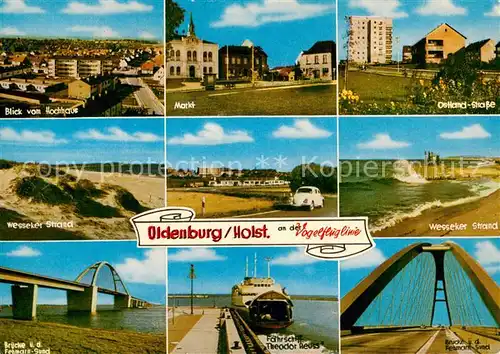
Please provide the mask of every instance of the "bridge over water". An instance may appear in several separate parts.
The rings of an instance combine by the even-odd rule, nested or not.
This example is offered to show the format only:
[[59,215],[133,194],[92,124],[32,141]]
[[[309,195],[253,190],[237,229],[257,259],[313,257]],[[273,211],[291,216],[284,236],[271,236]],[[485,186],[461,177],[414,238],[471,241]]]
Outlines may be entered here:
[[[341,299],[341,319],[342,353],[385,353],[393,351],[403,353],[460,353],[464,354],[500,352],[500,288],[481,265],[456,243],[446,242],[439,245],[421,242],[410,245],[397,252],[374,270]],[[446,347],[446,343],[461,343],[472,339],[472,346]]]
[[[65,280],[43,275],[25,272],[23,271],[0,267],[0,282],[12,284],[11,290],[13,318],[18,319],[31,320],[36,318],[38,291],[39,288],[45,288],[66,291],[67,297],[67,306],[68,312],[87,312],[91,314],[95,314],[97,310],[97,299],[98,293],[101,293],[114,296],[114,309],[139,308],[151,307],[151,303],[133,296],[129,292],[121,278],[113,266],[107,262],[98,262],[86,268],[74,281]],[[104,273],[111,277],[112,283],[111,287],[98,286],[98,277]]]

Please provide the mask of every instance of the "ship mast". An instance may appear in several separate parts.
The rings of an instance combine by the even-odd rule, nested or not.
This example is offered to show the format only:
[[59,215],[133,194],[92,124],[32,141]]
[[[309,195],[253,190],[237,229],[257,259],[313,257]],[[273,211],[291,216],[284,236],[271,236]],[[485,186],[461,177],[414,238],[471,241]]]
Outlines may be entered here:
[[248,257],[246,257],[245,270],[245,278],[248,278]]
[[270,263],[272,259],[272,257],[266,257],[265,260],[267,263],[267,267],[268,273],[267,278],[271,278],[270,273]]
[[257,255],[255,252],[254,257],[254,268],[253,277],[256,278],[257,276]]

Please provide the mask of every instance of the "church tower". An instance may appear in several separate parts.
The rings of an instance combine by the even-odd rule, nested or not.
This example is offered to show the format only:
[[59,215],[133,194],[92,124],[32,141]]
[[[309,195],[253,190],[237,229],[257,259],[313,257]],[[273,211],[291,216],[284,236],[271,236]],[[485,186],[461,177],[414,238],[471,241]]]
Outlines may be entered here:
[[192,12],[190,15],[190,22],[188,27],[188,31],[187,35],[190,36],[194,37],[196,36],[195,31],[195,27],[192,15]]

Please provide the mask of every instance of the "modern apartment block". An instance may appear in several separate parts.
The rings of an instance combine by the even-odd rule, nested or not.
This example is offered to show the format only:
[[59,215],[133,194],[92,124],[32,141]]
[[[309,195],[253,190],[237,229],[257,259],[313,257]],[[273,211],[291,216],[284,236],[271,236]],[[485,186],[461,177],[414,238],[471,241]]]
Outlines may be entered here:
[[55,57],[48,60],[48,76],[53,77],[86,78],[92,76],[104,75],[112,72],[114,66],[112,58],[96,58],[74,57]]
[[392,59],[392,49],[393,39],[392,41],[393,28],[392,19],[385,17],[363,16],[349,16],[350,33],[349,46],[349,60],[356,63],[389,63]]
[[441,24],[430,32],[413,46],[412,55],[412,61],[417,64],[430,63],[439,64],[451,54],[455,53],[465,47],[466,37],[446,23]]

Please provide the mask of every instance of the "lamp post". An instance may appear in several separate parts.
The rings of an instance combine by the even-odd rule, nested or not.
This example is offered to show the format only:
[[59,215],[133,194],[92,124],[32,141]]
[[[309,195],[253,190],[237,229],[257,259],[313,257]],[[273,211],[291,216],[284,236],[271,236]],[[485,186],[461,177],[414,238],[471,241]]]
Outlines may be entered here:
[[193,264],[191,264],[190,267],[190,271],[189,275],[191,286],[190,306],[191,308],[191,315],[193,315],[193,286],[194,280],[196,277]]
[[397,68],[398,74],[400,71],[400,59],[399,61],[400,56],[400,52],[399,48],[400,38],[401,37],[397,36],[395,38],[397,54]]

